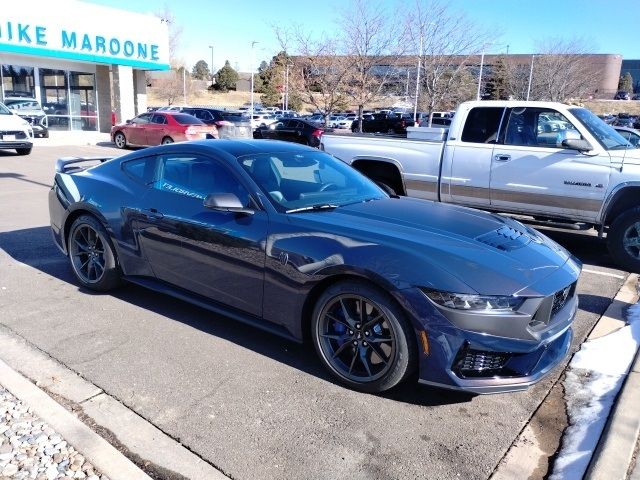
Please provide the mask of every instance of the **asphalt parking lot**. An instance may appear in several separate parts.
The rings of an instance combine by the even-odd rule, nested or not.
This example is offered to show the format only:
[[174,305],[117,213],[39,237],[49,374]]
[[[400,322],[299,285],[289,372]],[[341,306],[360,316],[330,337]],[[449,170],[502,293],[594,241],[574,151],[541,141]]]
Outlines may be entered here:
[[[65,257],[55,248],[49,232],[47,198],[57,157],[73,155],[114,155],[122,153],[108,146],[64,147],[37,147],[28,158],[0,152],[0,328],[11,330],[95,384],[234,479],[335,478],[488,478],[515,438],[561,374],[561,368],[526,392],[488,396],[469,396],[408,384],[388,395],[376,396],[353,392],[333,383],[315,358],[311,345],[297,345],[173,299],[135,286],[127,286],[114,294],[100,295],[77,288]],[[612,265],[603,243],[591,235],[547,232],[581,259],[585,267],[579,283],[580,309],[574,325],[574,351],[581,343],[623,283],[626,273]]]

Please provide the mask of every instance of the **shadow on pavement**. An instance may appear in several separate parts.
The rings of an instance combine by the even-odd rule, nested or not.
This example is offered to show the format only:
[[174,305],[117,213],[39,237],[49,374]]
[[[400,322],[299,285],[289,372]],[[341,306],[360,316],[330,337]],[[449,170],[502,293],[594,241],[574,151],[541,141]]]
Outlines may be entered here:
[[0,173],[0,179],[6,178],[15,179],[26,182],[30,183],[49,188],[53,187],[52,186],[51,184],[47,184],[40,182],[28,179],[25,175],[14,173]]
[[[319,362],[310,345],[301,345],[265,332],[256,335],[255,328],[228,319],[180,300],[131,284],[127,285],[108,294],[121,300],[180,322],[206,333],[229,341],[331,383],[335,383]],[[46,226],[8,232],[0,232],[0,248],[17,261],[26,264],[60,280],[75,285],[76,283],[66,257],[56,247],[51,236],[50,228]],[[399,402],[423,406],[433,406],[470,402],[474,396],[467,394],[433,388],[417,384],[417,375],[398,388],[384,394],[383,397]],[[101,294],[78,287],[79,294],[100,296]]]

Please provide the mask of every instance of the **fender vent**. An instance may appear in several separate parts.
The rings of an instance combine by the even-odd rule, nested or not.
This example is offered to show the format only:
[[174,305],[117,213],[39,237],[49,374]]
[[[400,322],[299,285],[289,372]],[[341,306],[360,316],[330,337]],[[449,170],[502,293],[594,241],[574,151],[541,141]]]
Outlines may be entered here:
[[503,226],[497,230],[486,233],[475,238],[478,241],[503,251],[509,251],[518,249],[525,246],[531,242],[531,239],[528,234],[519,231],[507,226]]

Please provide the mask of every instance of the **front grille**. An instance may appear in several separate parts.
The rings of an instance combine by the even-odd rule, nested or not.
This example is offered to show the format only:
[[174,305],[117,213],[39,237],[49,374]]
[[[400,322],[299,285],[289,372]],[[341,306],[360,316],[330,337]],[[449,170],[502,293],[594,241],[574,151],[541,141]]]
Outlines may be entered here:
[[20,130],[16,131],[0,131],[0,136],[3,137],[6,135],[11,135],[15,136],[16,139],[23,139],[27,138],[25,132]]
[[465,347],[460,351],[454,364],[454,370],[460,377],[487,377],[499,374],[511,356],[509,353],[485,351],[472,349]]
[[573,284],[559,291],[554,294],[551,312],[552,317],[556,315],[566,304],[568,300],[572,298],[575,292],[576,283],[574,282]]

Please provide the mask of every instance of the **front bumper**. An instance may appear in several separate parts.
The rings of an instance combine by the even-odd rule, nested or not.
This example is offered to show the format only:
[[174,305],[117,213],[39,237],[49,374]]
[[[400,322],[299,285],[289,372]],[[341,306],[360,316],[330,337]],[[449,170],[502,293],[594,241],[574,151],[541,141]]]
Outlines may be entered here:
[[[546,318],[532,311],[524,328],[514,328],[513,316],[477,318],[476,329],[470,330],[470,322],[456,324],[458,318],[449,316],[433,303],[416,287],[400,291],[400,300],[416,331],[416,339],[419,351],[419,383],[477,394],[489,394],[524,390],[544,377],[564,360],[570,348],[573,335],[571,325],[577,312],[578,300],[573,284],[578,278],[563,271],[545,280],[539,303],[539,312],[546,312]],[[548,304],[558,291],[562,292],[567,287],[571,288],[572,296],[552,311]],[[501,320],[504,325],[503,329],[498,328]],[[483,321],[487,328],[483,331],[482,327]]]

